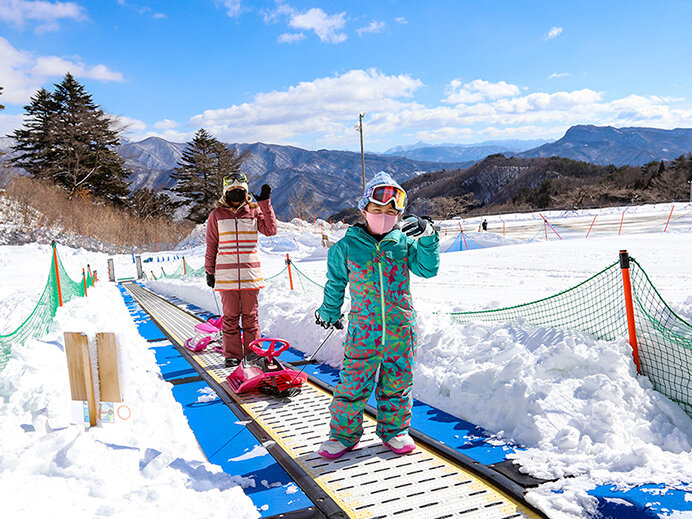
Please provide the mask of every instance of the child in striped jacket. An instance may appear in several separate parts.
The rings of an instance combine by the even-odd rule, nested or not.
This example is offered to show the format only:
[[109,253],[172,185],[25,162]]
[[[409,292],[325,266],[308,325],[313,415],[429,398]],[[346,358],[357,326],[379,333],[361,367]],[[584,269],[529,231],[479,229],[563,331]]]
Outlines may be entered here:
[[[253,203],[249,195],[246,174],[235,172],[226,176],[223,181],[223,195],[207,219],[205,267],[208,286],[220,292],[223,309],[223,338],[225,367],[236,367],[243,356],[243,351],[252,341],[261,338],[258,311],[258,294],[264,284],[257,245],[258,232],[270,237],[277,233],[277,221],[270,201],[271,189],[269,185],[263,184],[260,195],[254,195],[257,203]],[[242,319],[242,344],[241,339],[241,315]]]

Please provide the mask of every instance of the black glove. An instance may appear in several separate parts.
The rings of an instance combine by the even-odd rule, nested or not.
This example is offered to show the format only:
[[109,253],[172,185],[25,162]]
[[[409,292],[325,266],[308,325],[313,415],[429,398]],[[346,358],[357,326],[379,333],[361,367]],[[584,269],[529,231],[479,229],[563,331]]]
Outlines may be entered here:
[[326,329],[332,327],[338,330],[343,330],[344,326],[340,318],[333,323],[324,321],[319,314],[319,313],[316,309],[315,314],[316,319],[315,324],[319,325]]
[[271,194],[271,187],[267,184],[263,184],[261,188],[261,191],[259,195],[253,193],[253,195],[258,202],[261,201],[267,200],[270,198]]
[[422,218],[416,215],[408,215],[403,220],[401,230],[404,234],[414,238],[431,235],[434,233],[434,229],[432,225],[432,220],[426,217]]
[[214,288],[215,284],[215,275],[207,273],[206,274],[206,281],[207,285],[211,288]]

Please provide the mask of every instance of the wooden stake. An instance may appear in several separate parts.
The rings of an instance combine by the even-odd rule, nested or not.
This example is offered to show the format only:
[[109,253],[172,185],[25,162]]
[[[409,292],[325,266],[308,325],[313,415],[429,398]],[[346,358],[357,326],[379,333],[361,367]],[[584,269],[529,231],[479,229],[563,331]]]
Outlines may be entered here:
[[81,401],[87,401],[89,412],[89,421],[91,427],[97,425],[97,405],[95,400],[87,336],[81,333],[69,332],[64,332],[65,344],[65,349],[67,357],[72,400]]
[[117,347],[114,333],[97,333],[96,337],[97,341],[98,371],[100,394],[100,400],[103,402],[122,402],[122,398],[119,383],[117,352]]

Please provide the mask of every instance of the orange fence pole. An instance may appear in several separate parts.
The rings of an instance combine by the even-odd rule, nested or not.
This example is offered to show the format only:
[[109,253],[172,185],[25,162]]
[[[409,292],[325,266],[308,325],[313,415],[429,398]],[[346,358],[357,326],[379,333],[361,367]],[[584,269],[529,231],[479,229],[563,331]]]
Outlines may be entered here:
[[626,311],[629,336],[629,341],[633,351],[633,357],[638,373],[641,373],[635,322],[631,282],[629,269],[630,259],[627,250],[620,250],[620,264],[623,276],[623,284],[625,296]]
[[469,250],[465,237],[465,236],[462,229],[461,233],[463,242],[463,243],[466,248],[467,252]]
[[182,259],[184,272],[184,275],[186,275],[186,264],[184,256]]
[[622,234],[621,233],[622,228],[624,219],[625,211],[623,211],[620,224],[618,235]]
[[84,296],[87,297],[87,280],[86,275],[84,267],[82,270],[83,276],[83,281],[84,289],[85,293]]
[[591,225],[587,233],[586,237],[587,239],[589,235],[594,224],[596,220],[597,215],[595,215]]
[[[547,220],[543,215],[539,213],[539,215],[543,218],[545,226],[545,225],[550,226],[551,230],[562,240],[561,236],[559,234]],[[547,239],[547,227],[546,230],[546,241]]]
[[672,216],[673,212],[675,206],[673,205],[671,209],[671,211],[668,218],[664,231],[664,233],[666,232],[670,221]]
[[291,262],[288,252],[286,255],[286,263],[288,270],[290,286],[290,290],[294,290],[292,276],[291,266]]
[[54,261],[54,266],[55,270],[58,293],[59,306],[61,307],[63,306],[63,302],[61,288],[59,272],[56,244],[57,243],[52,242]]

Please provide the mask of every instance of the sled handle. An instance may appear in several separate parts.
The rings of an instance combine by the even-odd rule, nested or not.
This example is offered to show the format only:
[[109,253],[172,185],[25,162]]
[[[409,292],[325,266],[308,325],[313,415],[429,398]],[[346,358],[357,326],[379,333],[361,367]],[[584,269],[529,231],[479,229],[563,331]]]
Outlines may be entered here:
[[[275,357],[277,357],[283,352],[287,350],[290,346],[289,342],[283,339],[273,338],[262,338],[251,342],[249,345],[250,350],[251,350],[258,355],[263,357],[267,357],[270,363]],[[261,344],[268,341],[270,343],[266,350],[262,349]]]

